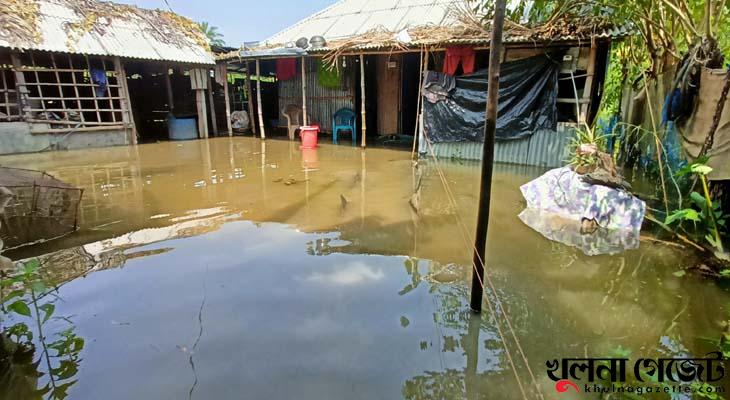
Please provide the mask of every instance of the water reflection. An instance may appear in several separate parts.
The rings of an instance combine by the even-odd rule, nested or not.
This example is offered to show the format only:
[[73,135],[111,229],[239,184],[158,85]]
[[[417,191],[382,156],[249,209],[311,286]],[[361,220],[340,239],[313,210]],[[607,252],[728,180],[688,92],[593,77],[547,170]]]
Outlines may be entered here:
[[[76,398],[188,398],[194,379],[189,361],[192,355],[198,380],[192,397],[230,398],[245,393],[252,398],[522,398],[491,315],[475,320],[467,309],[470,255],[455,219],[457,212],[469,231],[474,231],[479,166],[467,163],[442,164],[456,203],[445,194],[432,163],[413,165],[408,152],[321,145],[314,154],[301,152],[296,143],[223,138],[214,140],[137,146],[136,151],[121,148],[1,158],[3,163],[43,169],[85,189],[81,230],[70,237],[13,252],[15,259],[44,259],[44,275],[59,285],[61,315],[70,315],[88,340],[78,384],[71,389]],[[730,295],[710,281],[674,275],[684,262],[682,253],[646,242],[618,256],[587,256],[578,249],[550,241],[523,224],[517,216],[525,206],[517,187],[541,172],[533,169],[496,166],[488,257],[493,280],[538,381],[547,359],[585,355],[604,356],[617,349],[631,351],[633,356],[652,357],[674,348],[683,350],[666,354],[703,355],[713,344],[704,339],[718,334],[719,321],[727,319]],[[530,381],[523,365],[517,369],[523,383]],[[194,357],[190,352],[200,336]]]

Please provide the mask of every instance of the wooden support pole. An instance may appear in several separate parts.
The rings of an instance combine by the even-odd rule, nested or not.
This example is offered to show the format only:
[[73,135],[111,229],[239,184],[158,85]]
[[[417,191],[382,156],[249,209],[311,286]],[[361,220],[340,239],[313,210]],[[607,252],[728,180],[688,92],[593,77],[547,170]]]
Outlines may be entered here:
[[[418,145],[419,153],[422,153],[426,151],[426,141],[423,122],[423,102],[421,99],[421,104],[419,113],[418,118]],[[427,47],[425,50],[423,70],[424,74],[427,70],[428,72],[429,65],[430,51]]]
[[418,97],[417,100],[416,117],[414,133],[411,156],[412,159],[415,158],[417,139],[419,130],[420,122],[421,107],[422,91],[424,71],[424,49],[422,48],[420,52],[419,75]]
[[303,56],[301,59],[301,67],[302,89],[302,126],[308,126],[307,107],[307,98],[306,94],[307,90],[306,71],[306,58]]
[[255,62],[256,64],[256,73],[257,79],[256,83],[257,93],[257,111],[259,123],[260,137],[261,139],[265,139],[265,130],[263,116],[261,95],[260,72],[260,62],[257,58]]
[[506,0],[496,0],[494,15],[492,25],[492,34],[490,46],[486,116],[484,132],[484,142],[482,154],[481,177],[481,183],[473,260],[473,272],[470,307],[476,313],[481,313],[484,287],[484,268],[486,264],[485,253],[488,231],[494,149],[499,91],[500,63],[502,44],[502,38],[506,4]]
[[[231,112],[230,102],[227,73],[227,68],[222,68],[217,69],[223,73],[224,88],[225,103],[226,113],[226,124],[228,136],[232,136]],[[227,67],[227,63],[226,66]]]
[[166,87],[167,96],[168,100],[168,104],[169,114],[173,114],[175,106],[174,103],[174,99],[172,85],[170,76],[169,71],[170,69],[168,65],[165,65],[164,70],[164,75]]
[[123,65],[119,57],[114,57],[115,72],[117,79],[117,84],[121,86],[120,101],[120,105],[123,110],[122,115],[122,119],[125,125],[131,125],[131,143],[135,145],[138,143],[136,126],[132,110],[132,104],[130,94],[127,83],[127,76]]
[[361,147],[366,148],[366,105],[365,82],[365,63],[364,54],[360,53],[360,70],[361,102]]
[[254,115],[253,98],[253,94],[251,82],[251,75],[250,62],[247,61],[246,64],[247,78],[246,76],[247,92],[248,114],[250,127],[255,136],[257,133],[257,127],[255,121]]
[[32,118],[31,112],[29,111],[30,105],[28,98],[29,96],[24,74],[22,71],[22,63],[18,55],[15,51],[11,51],[11,59],[15,76],[16,88],[18,96],[18,104],[23,116],[27,119]]
[[208,138],[207,109],[205,97],[205,89],[195,89],[196,97],[196,101],[198,124],[199,138]]
[[210,105],[210,112],[212,124],[212,128],[214,136],[218,136],[217,118],[216,118],[214,98],[213,94],[214,90],[213,81],[210,75],[209,70],[207,74],[208,80],[208,98]]
[[593,84],[595,72],[595,67],[597,52],[597,47],[595,41],[592,41],[590,51],[583,94],[580,107],[579,123],[588,123],[588,111],[590,106],[592,95]]

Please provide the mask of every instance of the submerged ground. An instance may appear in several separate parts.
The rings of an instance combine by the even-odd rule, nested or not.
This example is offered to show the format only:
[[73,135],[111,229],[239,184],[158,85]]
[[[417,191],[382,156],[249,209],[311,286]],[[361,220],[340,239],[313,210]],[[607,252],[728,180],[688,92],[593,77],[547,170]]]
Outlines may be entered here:
[[[39,169],[85,189],[78,232],[58,240],[11,250],[4,254],[16,260],[40,257],[45,273],[59,285],[55,316],[46,326],[46,337],[71,326],[86,341],[68,397],[80,399],[281,398],[313,399],[338,398],[386,399],[477,398],[502,399],[523,398],[519,384],[531,398],[535,390],[526,359],[545,398],[560,398],[546,374],[545,362],[556,358],[627,355],[632,359],[644,357],[701,356],[716,349],[721,321],[729,319],[730,294],[715,282],[676,273],[683,265],[682,251],[649,242],[620,255],[588,257],[577,249],[551,242],[524,225],[517,216],[524,206],[518,187],[543,172],[538,169],[498,165],[495,172],[487,265],[498,294],[490,296],[493,304],[500,300],[513,328],[489,311],[478,320],[468,312],[471,242],[475,225],[479,164],[449,162],[441,165],[453,197],[447,194],[433,161],[413,167],[409,152],[326,145],[303,153],[295,143],[244,138],[222,139],[1,157],[0,165]],[[0,398],[16,398],[23,388],[1,386]],[[526,355],[521,357],[511,331]],[[514,361],[519,379],[515,378],[509,359]]]

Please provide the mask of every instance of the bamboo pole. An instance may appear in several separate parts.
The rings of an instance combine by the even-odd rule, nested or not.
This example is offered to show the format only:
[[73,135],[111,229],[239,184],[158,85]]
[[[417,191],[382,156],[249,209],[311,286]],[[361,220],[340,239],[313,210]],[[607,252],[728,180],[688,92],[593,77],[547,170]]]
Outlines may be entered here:
[[[421,100],[421,109],[418,118],[419,118],[418,123],[418,142],[419,152],[423,152],[426,150],[425,143],[426,138],[425,138],[423,122],[423,103]],[[427,47],[425,51],[424,69],[423,67],[424,73],[428,71],[429,65],[430,51]]]
[[251,77],[250,62],[247,61],[246,64],[247,78],[246,76],[247,92],[248,114],[250,127],[254,134],[254,137],[258,133],[253,112],[253,94],[251,82]]
[[417,143],[417,138],[419,130],[420,122],[421,106],[422,90],[424,71],[424,52],[423,47],[420,52],[419,75],[418,97],[417,101],[416,116],[415,126],[412,146],[411,159],[415,158],[416,147]]
[[261,97],[260,72],[260,62],[257,58],[255,62],[256,64],[256,73],[257,79],[256,83],[257,93],[257,110],[259,123],[260,135],[261,139],[265,139],[265,128],[264,126],[263,115]]
[[208,98],[210,105],[210,112],[212,124],[212,128],[214,136],[218,136],[217,118],[216,117],[214,99],[213,93],[214,89],[213,85],[213,81],[210,75],[209,70],[207,74],[208,78]]
[[584,123],[588,123],[588,111],[590,104],[592,90],[594,78],[597,49],[595,41],[592,41],[589,54],[589,59],[586,74],[586,79],[580,109],[579,122]]
[[[138,143],[137,134],[137,130],[132,110],[132,104],[130,94],[127,83],[126,73],[123,65],[119,57],[114,57],[115,72],[117,77],[117,82],[121,87],[121,92],[119,97],[121,97],[120,104],[123,110],[122,115],[122,119],[125,125],[131,124],[131,142],[134,146]],[[75,73],[71,75],[75,76]]]
[[364,56],[362,53],[359,55],[360,59],[360,70],[361,102],[361,147],[366,148],[366,105],[365,82],[365,61]]
[[170,75],[169,74],[169,66],[165,64],[164,75],[165,79],[166,89],[168,100],[168,108],[171,115],[174,110],[174,99],[173,92]]
[[307,98],[306,94],[307,90],[306,73],[306,58],[303,56],[301,59],[301,68],[302,90],[302,126],[308,126],[307,109]]
[[196,104],[197,110],[198,124],[199,138],[208,138],[207,113],[206,107],[205,92],[204,88],[195,90],[196,96]]
[[223,74],[224,88],[225,103],[226,113],[226,124],[228,136],[232,136],[231,112],[230,107],[230,103],[228,83],[227,72],[227,63],[226,68],[222,70]]
[[24,74],[21,70],[22,68],[22,63],[16,52],[12,51],[10,55],[15,75],[16,91],[17,89],[19,107],[25,118],[32,118],[31,112],[26,109],[31,107],[28,99],[29,95]]
[[483,294],[484,268],[486,263],[485,252],[487,240],[491,194],[493,163],[499,89],[500,63],[503,28],[506,4],[506,0],[496,0],[494,15],[492,25],[492,34],[490,46],[489,62],[487,104],[484,134],[484,144],[482,153],[481,182],[473,263],[472,285],[470,307],[476,313],[480,313],[482,309]]

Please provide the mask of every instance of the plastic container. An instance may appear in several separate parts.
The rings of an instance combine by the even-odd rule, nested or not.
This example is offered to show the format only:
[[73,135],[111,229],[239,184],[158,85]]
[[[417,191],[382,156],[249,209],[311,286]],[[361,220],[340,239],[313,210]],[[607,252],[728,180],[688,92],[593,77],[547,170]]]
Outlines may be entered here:
[[317,141],[319,129],[319,126],[300,126],[300,135],[302,142],[301,149],[313,149],[317,147]]
[[167,120],[168,124],[168,134],[170,140],[189,140],[198,138],[197,119],[193,117],[179,118],[170,115]]

